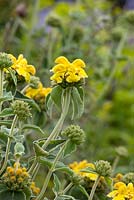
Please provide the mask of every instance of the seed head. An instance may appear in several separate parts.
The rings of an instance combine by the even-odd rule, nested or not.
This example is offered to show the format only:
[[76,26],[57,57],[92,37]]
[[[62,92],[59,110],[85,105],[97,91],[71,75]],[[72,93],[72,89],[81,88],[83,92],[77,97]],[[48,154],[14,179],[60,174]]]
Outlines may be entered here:
[[72,126],[68,126],[64,131],[62,131],[61,135],[66,137],[76,144],[79,145],[85,141],[85,133],[79,126],[75,125],[70,125]]
[[105,176],[110,176],[110,175],[112,171],[112,169],[110,163],[108,161],[100,160],[98,162],[97,160],[94,164],[95,166],[95,170],[97,173],[98,174],[101,176],[107,177]]

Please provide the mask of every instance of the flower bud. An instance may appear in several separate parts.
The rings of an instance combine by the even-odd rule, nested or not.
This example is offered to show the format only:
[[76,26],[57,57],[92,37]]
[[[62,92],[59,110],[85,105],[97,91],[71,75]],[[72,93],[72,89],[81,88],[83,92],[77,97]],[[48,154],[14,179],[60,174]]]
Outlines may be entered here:
[[10,58],[8,54],[1,52],[0,55],[0,69],[7,68],[8,68],[13,64],[11,59]]
[[79,175],[75,173],[71,176],[71,181],[74,185],[78,185],[83,182],[83,177],[82,177]]
[[40,81],[39,77],[33,76],[31,76],[30,79],[30,86],[33,88],[37,89],[39,86]]
[[31,115],[30,108],[28,103],[20,100],[16,100],[11,104],[12,110],[13,108],[14,114],[16,114],[18,117],[18,119],[23,120],[28,119],[26,118],[31,117]]
[[134,184],[134,173],[130,172],[126,174],[122,177],[124,178],[121,180],[127,184],[132,183]]
[[126,148],[124,146],[120,146],[115,149],[117,154],[120,156],[125,157],[129,156],[128,155],[128,152]]
[[53,27],[57,27],[58,28],[62,26],[61,24],[61,20],[58,16],[54,15],[49,15],[46,20],[46,22],[49,26]]
[[72,126],[68,126],[64,131],[62,131],[61,135],[66,137],[76,144],[79,145],[85,141],[85,133],[84,132],[79,126],[75,125],[70,125]]
[[110,176],[110,175],[112,171],[112,169],[110,163],[108,161],[100,160],[98,161],[97,161],[94,163],[95,167],[95,169],[96,173],[100,175],[101,176],[105,176],[103,177],[109,176]]

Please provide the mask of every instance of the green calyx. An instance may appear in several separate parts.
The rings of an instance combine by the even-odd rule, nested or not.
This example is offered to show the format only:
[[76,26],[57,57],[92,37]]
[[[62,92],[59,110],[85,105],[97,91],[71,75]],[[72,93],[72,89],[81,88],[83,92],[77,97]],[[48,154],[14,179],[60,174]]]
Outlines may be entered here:
[[14,114],[16,114],[19,120],[26,120],[27,118],[32,116],[30,110],[31,110],[29,104],[26,102],[19,100],[15,100],[11,105],[12,108],[14,112]]
[[106,177],[110,176],[112,172],[112,169],[110,163],[108,161],[100,160],[98,162],[97,160],[94,164],[95,166],[95,170],[98,175]]
[[132,172],[130,172],[126,174],[123,176],[123,182],[127,183],[125,184],[133,183],[134,185],[134,173]]
[[5,53],[1,52],[0,55],[0,69],[7,68],[8,68],[13,64],[12,61],[7,53]]
[[70,125],[72,126],[68,126],[64,131],[62,131],[61,135],[66,137],[71,140],[71,141],[77,145],[79,145],[85,141],[85,132],[79,127],[81,126],[74,125]]

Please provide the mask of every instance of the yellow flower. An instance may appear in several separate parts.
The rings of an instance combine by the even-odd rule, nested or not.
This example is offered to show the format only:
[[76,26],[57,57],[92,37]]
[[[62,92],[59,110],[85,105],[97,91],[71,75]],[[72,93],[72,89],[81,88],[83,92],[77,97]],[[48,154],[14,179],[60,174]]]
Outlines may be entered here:
[[132,183],[129,183],[127,186],[126,184],[122,182],[117,182],[119,183],[115,183],[114,186],[114,190],[107,195],[109,197],[113,198],[113,200],[134,200],[134,187]]
[[65,81],[69,83],[74,83],[79,81],[84,78],[86,78],[88,77],[84,69],[85,68],[85,64],[81,59],[77,59],[72,62],[72,63],[68,61],[68,59],[63,56],[58,57],[55,61],[56,64],[58,64],[54,66],[51,71],[55,74],[49,78],[57,83],[63,83],[61,82]]
[[82,161],[78,163],[79,162],[75,162],[69,165],[70,168],[77,174],[83,177],[89,178],[90,180],[95,181],[97,177],[97,174],[91,173],[81,172],[82,169],[89,167],[95,169],[94,164],[90,163],[89,163],[85,160]]
[[23,56],[21,53],[18,57],[18,59],[16,59],[13,55],[9,54],[10,57],[13,63],[14,64],[10,67],[13,69],[17,72],[18,75],[23,76],[27,83],[28,82],[30,81],[30,76],[35,74],[36,71],[34,66],[33,65],[29,65],[27,62],[27,61]]
[[35,99],[41,97],[39,98],[45,97],[50,93],[52,89],[50,88],[44,88],[42,84],[43,83],[39,83],[39,85],[37,89],[31,87],[27,88],[25,95],[30,98],[31,98]]

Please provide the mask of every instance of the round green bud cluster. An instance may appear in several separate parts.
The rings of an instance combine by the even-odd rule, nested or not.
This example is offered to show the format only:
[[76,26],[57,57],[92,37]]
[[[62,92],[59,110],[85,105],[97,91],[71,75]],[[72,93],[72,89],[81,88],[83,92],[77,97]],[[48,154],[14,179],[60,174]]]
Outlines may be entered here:
[[134,173],[132,172],[130,172],[126,174],[123,176],[123,182],[127,183],[125,184],[133,183],[134,185]]
[[62,26],[61,20],[58,16],[54,15],[49,15],[46,20],[46,22],[49,26],[56,27],[58,28]]
[[120,156],[125,157],[129,156],[128,155],[128,152],[126,148],[124,146],[120,146],[115,149],[117,154]]
[[95,169],[96,173],[100,175],[101,176],[105,176],[103,177],[110,176],[111,175],[112,169],[110,163],[108,161],[100,160],[98,161],[97,161],[94,163],[95,167]]
[[130,11],[126,12],[125,18],[127,23],[128,22],[130,25],[134,25],[134,11]]
[[69,126],[63,131],[62,131],[61,135],[66,137],[72,141],[74,143],[78,145],[79,145],[85,141],[85,132],[79,127],[81,126],[75,125],[71,125]]
[[39,85],[40,81],[39,77],[33,76],[31,76],[30,79],[30,86],[33,88],[37,89]]
[[120,27],[116,27],[114,28],[113,29],[111,35],[113,39],[113,40],[117,41],[121,40],[121,39],[123,35],[124,29]]
[[15,100],[11,105],[12,108],[15,115],[16,114],[17,115],[19,120],[23,120],[27,119],[27,118],[32,116],[30,110],[31,110],[29,104],[28,103],[21,100]]
[[7,68],[8,68],[13,64],[11,59],[10,58],[8,54],[1,52],[0,55],[0,69]]
[[75,173],[71,176],[71,181],[74,185],[78,185],[82,183],[83,181],[83,177],[82,177],[79,175]]

